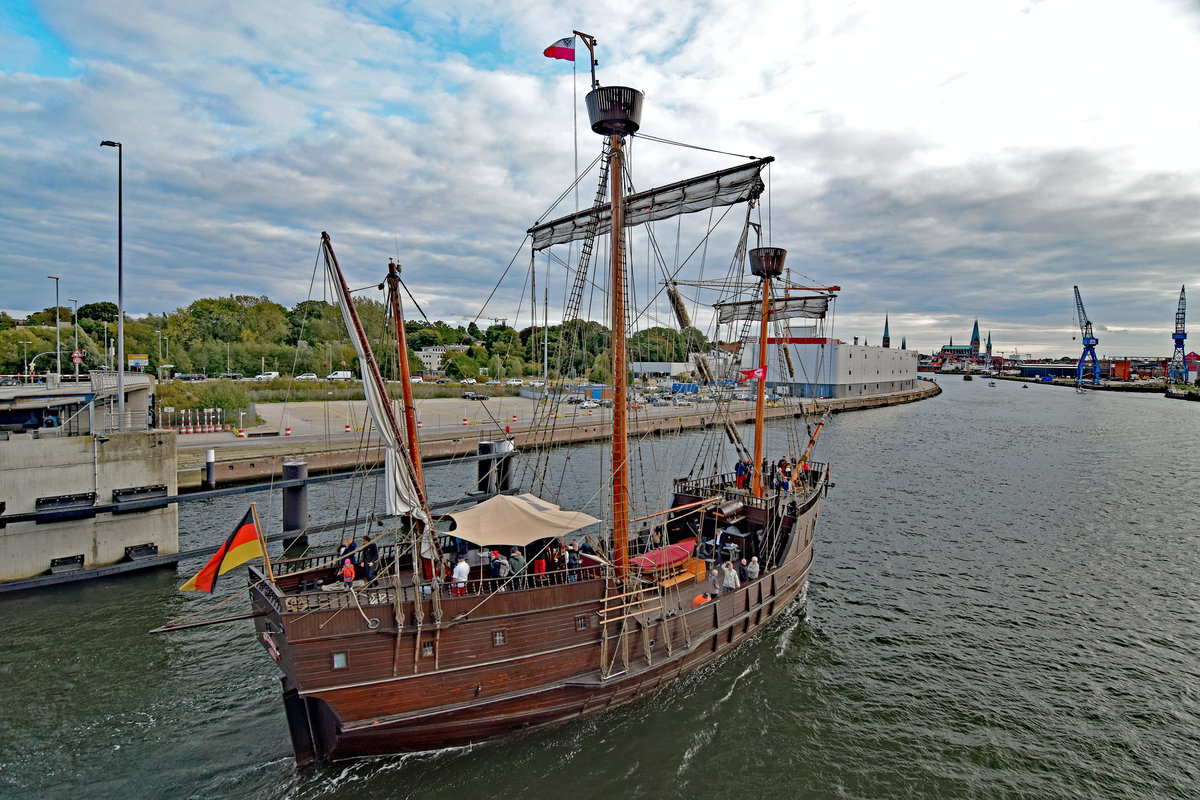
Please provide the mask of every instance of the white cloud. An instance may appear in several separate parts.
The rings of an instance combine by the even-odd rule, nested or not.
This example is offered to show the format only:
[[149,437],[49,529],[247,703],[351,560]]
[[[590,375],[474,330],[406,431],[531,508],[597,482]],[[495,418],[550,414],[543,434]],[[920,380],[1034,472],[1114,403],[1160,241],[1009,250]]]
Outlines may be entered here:
[[[163,311],[210,294],[266,294],[289,305],[305,298],[319,230],[329,230],[347,270],[367,284],[398,246],[407,281],[434,317],[478,307],[532,222],[568,183],[575,159],[570,129],[588,79],[583,46],[573,86],[570,63],[542,59],[540,50],[575,27],[598,36],[601,81],[634,85],[647,92],[646,133],[741,153],[773,154],[770,216],[773,240],[791,249],[790,264],[821,281],[843,285],[840,334],[878,340],[885,311],[891,314],[893,338],[927,350],[967,335],[976,316],[1003,350],[1070,352],[1071,285],[1079,284],[1112,352],[1167,352],[1178,285],[1196,278],[1200,112],[1179,90],[1200,66],[1200,14],[1181,2],[922,2],[849,5],[839,2],[592,3],[440,3],[335,5],[310,0],[284,4],[42,4],[43,20],[74,59],[70,78],[0,72],[0,152],[9,168],[0,173],[1,306],[17,313],[48,306],[52,290],[26,279],[71,265],[72,295],[100,299],[115,295],[115,152],[97,146],[106,137],[125,143],[127,305],[132,312]],[[641,187],[732,164],[732,158],[634,141],[634,162]],[[519,281],[498,295],[489,315],[529,315]],[[586,165],[599,149],[579,108],[579,161]],[[2,31],[0,39],[33,53],[39,44]],[[595,189],[589,178],[578,193],[585,204]]]

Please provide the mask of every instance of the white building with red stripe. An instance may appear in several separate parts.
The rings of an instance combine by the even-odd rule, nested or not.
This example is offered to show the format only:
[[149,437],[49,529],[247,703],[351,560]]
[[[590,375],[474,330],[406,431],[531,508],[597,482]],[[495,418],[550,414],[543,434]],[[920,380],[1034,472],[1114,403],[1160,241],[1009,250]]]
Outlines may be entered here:
[[[767,387],[777,393],[806,397],[840,398],[879,395],[914,390],[917,385],[918,353],[909,350],[846,343],[833,338],[817,336],[813,327],[791,327],[786,338],[768,337]],[[741,369],[753,369],[758,352],[758,338],[752,337],[743,341]],[[790,359],[782,354],[785,347]]]

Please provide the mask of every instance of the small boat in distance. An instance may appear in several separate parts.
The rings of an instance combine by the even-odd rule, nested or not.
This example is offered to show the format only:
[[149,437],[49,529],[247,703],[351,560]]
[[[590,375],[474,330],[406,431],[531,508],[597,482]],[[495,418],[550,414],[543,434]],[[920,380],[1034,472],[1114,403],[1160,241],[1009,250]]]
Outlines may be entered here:
[[973,381],[973,377],[971,373],[968,372],[963,374],[963,380],[966,381]]
[[[597,195],[593,207],[530,228],[533,251],[577,242],[562,319],[583,326],[594,284],[607,293],[607,374],[612,394],[610,459],[595,468],[594,483],[606,488],[596,516],[559,506],[553,430],[568,388],[557,385],[540,417],[546,437],[519,461],[533,473],[527,494],[487,491],[507,485],[482,473],[475,504],[441,516],[431,512],[421,468],[421,454],[406,357],[398,360],[401,413],[397,413],[327,233],[319,249],[361,365],[370,414],[386,449],[386,511],[369,516],[377,571],[348,576],[342,558],[324,552],[249,569],[256,638],[281,671],[284,706],[297,764],[464,745],[589,715],[636,700],[732,652],[804,594],[812,561],[819,502],[830,486],[828,466],[810,458],[826,417],[807,430],[801,418],[789,432],[784,450],[768,455],[763,434],[771,326],[798,317],[821,329],[835,295],[832,288],[796,287],[782,280],[786,250],[761,243],[770,215],[750,216],[765,193],[765,158],[628,196],[627,137],[640,128],[643,92],[594,81],[586,100],[592,130],[604,137]],[[746,445],[724,402],[714,412],[713,436],[667,474],[661,506],[645,488],[664,466],[645,473],[631,454],[631,430],[639,430],[636,397],[630,388],[627,322],[653,316],[625,306],[633,277],[626,229],[744,202],[747,209],[730,271],[716,292],[713,343],[733,341],[754,349],[756,368],[742,371],[738,359],[696,361],[699,376],[728,399],[737,385],[754,380],[756,409],[753,443]],[[389,340],[384,353],[407,353],[398,264],[386,275]],[[674,273],[664,289],[680,325],[689,328]],[[610,274],[591,274],[587,260],[604,237]],[[561,335],[557,366],[594,361],[571,359],[572,336]],[[785,354],[770,353],[772,370],[786,370]],[[594,39],[579,33],[592,52]]]

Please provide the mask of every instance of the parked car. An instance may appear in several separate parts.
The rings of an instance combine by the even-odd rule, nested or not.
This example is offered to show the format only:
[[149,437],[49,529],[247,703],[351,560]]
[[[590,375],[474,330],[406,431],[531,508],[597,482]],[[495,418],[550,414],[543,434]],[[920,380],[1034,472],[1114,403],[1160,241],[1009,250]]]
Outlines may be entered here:
[[671,405],[671,402],[665,399],[661,398],[656,398],[651,404],[652,406],[659,407],[666,407]]
[[461,398],[471,400],[487,401],[490,398],[486,395],[478,394],[469,390],[462,393]]
[[613,400],[605,398],[600,400],[599,403],[600,406],[606,408],[611,408],[613,405]]
[[318,379],[317,374],[311,373],[304,373],[296,376],[293,380],[300,381],[317,381]]
[[529,385],[532,387],[542,387],[546,386],[545,381],[539,380],[531,381]]
[[410,383],[423,383],[423,376],[410,376]]
[[255,377],[255,381],[270,381],[275,379],[279,377],[279,373],[276,371],[268,371],[260,374]]
[[459,382],[464,385],[475,385],[477,382],[475,378],[464,378]]
[[490,380],[485,383],[486,386],[498,386],[502,385],[500,380]]
[[582,395],[576,394],[571,394],[566,397],[565,400],[568,404],[577,404],[583,401]]
[[578,404],[580,409],[592,409],[599,408],[600,404],[594,401],[586,400]]
[[353,380],[353,376],[351,372],[347,370],[338,370],[340,371],[335,371],[329,374],[326,379],[332,381],[349,381]]
[[512,379],[508,379],[505,383],[506,386],[523,386],[523,380],[518,378],[514,378]]
[[239,372],[224,372],[219,374],[219,378],[235,380],[240,380],[243,378],[243,374]]
[[436,384],[447,384],[452,382],[452,379],[445,377],[436,379]]

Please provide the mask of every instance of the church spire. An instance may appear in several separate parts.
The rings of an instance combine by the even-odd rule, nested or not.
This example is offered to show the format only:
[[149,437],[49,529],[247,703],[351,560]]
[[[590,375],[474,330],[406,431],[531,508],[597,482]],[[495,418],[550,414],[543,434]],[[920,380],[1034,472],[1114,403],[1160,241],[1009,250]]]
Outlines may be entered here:
[[978,356],[980,352],[980,338],[978,320],[976,319],[975,321],[970,344],[970,353],[972,357]]
[[888,318],[888,316],[885,312],[885,324],[883,333],[882,346],[884,348],[890,348],[890,340]]

